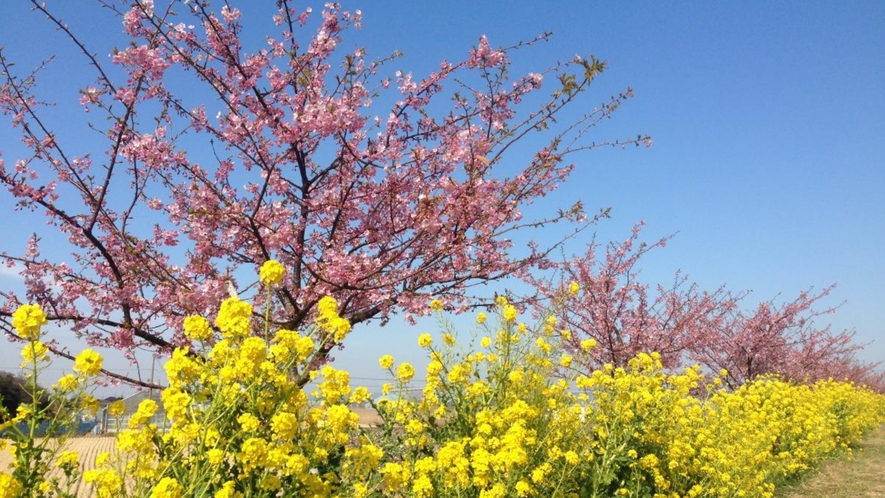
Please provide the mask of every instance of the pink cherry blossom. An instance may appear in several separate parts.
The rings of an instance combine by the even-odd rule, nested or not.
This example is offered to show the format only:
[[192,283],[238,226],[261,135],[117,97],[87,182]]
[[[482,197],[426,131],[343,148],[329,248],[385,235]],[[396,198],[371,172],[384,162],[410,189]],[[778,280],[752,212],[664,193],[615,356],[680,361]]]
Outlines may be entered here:
[[[427,312],[426,301],[436,296],[460,310],[485,302],[475,289],[483,283],[551,266],[547,255],[561,242],[517,248],[512,234],[562,221],[581,231],[594,221],[580,207],[528,217],[526,207],[555,190],[572,172],[571,154],[599,146],[641,143],[646,137],[623,141],[588,140],[589,131],[632,95],[628,89],[574,122],[559,124],[550,118],[564,107],[574,105],[605,66],[592,58],[561,63],[510,78],[510,60],[545,37],[509,47],[493,48],[485,36],[457,62],[443,61],[436,72],[423,76],[391,71],[384,60],[366,60],[366,51],[342,42],[347,31],[359,25],[362,15],[328,3],[318,15],[284,0],[268,18],[278,31],[258,41],[241,38],[244,23],[256,22],[227,1],[220,8],[174,0],[160,8],[150,1],[135,0],[119,19],[130,42],[124,48],[86,47],[83,52],[94,73],[91,81],[71,81],[80,92],[76,103],[91,112],[77,114],[78,124],[102,131],[95,140],[85,144],[51,132],[34,81],[0,55],[6,80],[0,88],[0,109],[31,152],[0,171],[0,185],[20,209],[45,211],[58,259],[43,258],[39,236],[17,253],[11,247],[0,259],[24,267],[25,296],[8,293],[0,311],[0,328],[11,333],[9,314],[23,301],[40,303],[51,321],[64,323],[88,344],[127,349],[142,348],[164,353],[187,342],[180,325],[188,314],[212,314],[231,290],[247,300],[258,290],[257,269],[270,258],[285,264],[289,278],[273,290],[272,327],[306,328],[321,297],[331,294],[340,304],[340,313],[355,324],[374,319],[385,322],[396,312],[410,318]],[[61,29],[66,23],[37,2],[34,10]],[[535,154],[515,153],[514,143],[538,140]],[[563,75],[574,75],[562,89],[538,90]],[[113,53],[108,62],[94,53]],[[119,24],[95,29],[120,30]],[[254,319],[263,331],[263,316]],[[327,354],[338,345],[325,344]]]
[[[802,292],[795,299],[778,304],[773,299],[746,309],[749,292],[733,293],[722,287],[711,292],[703,291],[677,271],[672,285],[660,285],[652,292],[649,285],[642,283],[639,264],[643,256],[653,249],[665,247],[668,237],[652,243],[639,242],[641,222],[626,241],[607,246],[602,256],[596,242],[589,244],[586,253],[548,267],[554,272],[545,277],[529,276],[525,278],[539,290],[534,301],[539,310],[555,305],[562,327],[572,332],[565,346],[579,368],[591,370],[606,364],[624,368],[637,353],[659,352],[664,366],[673,369],[696,363],[713,372],[727,371],[725,382],[734,388],[761,375],[776,374],[802,383],[831,378],[846,379],[885,391],[885,378],[875,370],[877,366],[859,362],[854,356],[864,346],[853,342],[853,331],[835,331],[815,325],[813,320],[836,309],[815,310],[815,305],[834,290],[831,286],[818,293]],[[597,346],[588,352],[582,348],[582,341],[593,338]],[[568,291],[573,281],[581,291],[571,297]]]

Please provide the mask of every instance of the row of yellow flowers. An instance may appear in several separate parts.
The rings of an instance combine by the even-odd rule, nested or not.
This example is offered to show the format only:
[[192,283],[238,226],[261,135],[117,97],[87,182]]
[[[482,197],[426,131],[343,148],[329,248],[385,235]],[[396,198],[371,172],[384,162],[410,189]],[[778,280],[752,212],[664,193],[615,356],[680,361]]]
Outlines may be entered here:
[[[416,369],[387,355],[378,362],[392,377],[377,399],[364,387],[352,387],[348,372],[326,365],[307,372],[316,387],[309,393],[292,380],[316,363],[318,344],[328,339],[342,341],[351,328],[330,297],[321,301],[314,331],[279,330],[263,338],[252,335],[252,305],[232,297],[224,302],[212,325],[204,316],[187,318],[183,331],[195,344],[193,349],[177,349],[165,367],[170,385],[161,395],[168,423],[164,430],[149,422],[159,406],[144,400],[117,439],[116,453],[99,455],[94,468],[79,475],[79,456],[34,435],[33,425],[50,414],[26,403],[4,426],[16,461],[9,473],[0,468],[0,498],[69,496],[70,483],[83,479],[99,497],[212,497],[216,498],[289,496],[392,497],[771,497],[776,486],[849,447],[885,419],[885,397],[849,383],[830,381],[801,386],[772,378],[760,379],[731,392],[721,387],[719,379],[691,367],[679,373],[665,373],[656,354],[640,354],[625,368],[582,372],[571,369],[572,358],[562,353],[560,341],[570,334],[549,317],[532,328],[521,322],[515,308],[499,297],[494,321],[481,312],[469,340],[461,342],[435,299],[430,305],[439,317],[442,329],[439,339],[423,333],[417,339],[430,358],[421,395],[407,394]],[[93,412],[98,403],[84,390],[90,378],[100,371],[102,359],[88,349],[78,356],[72,372],[53,387],[54,426],[61,427],[71,420],[70,402]],[[14,327],[29,341],[23,352],[26,375],[34,384],[48,356],[39,331],[46,318],[37,306],[24,306],[14,314]],[[384,421],[378,427],[360,427],[350,404],[370,402]],[[261,272],[262,281],[269,286],[283,276],[282,270],[269,263]],[[61,469],[62,477],[47,478],[54,465]],[[596,344],[588,339],[582,346],[590,351]]]

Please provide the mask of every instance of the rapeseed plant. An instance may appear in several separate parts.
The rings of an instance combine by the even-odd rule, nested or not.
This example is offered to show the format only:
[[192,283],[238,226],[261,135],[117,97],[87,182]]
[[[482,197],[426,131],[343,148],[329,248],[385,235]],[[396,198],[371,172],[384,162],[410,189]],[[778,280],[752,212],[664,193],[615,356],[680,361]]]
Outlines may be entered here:
[[[885,419],[885,397],[860,387],[832,380],[802,386],[773,377],[761,378],[732,391],[723,387],[720,376],[711,376],[695,366],[679,372],[665,372],[658,353],[639,354],[624,368],[605,367],[591,372],[577,370],[561,345],[572,336],[550,316],[531,326],[521,321],[517,308],[499,296],[493,310],[478,313],[472,336],[462,337],[444,315],[445,303],[437,298],[428,303],[442,327],[441,341],[422,333],[416,339],[429,356],[422,390],[411,387],[418,373],[412,365],[384,354],[378,365],[391,376],[381,396],[373,397],[366,387],[352,387],[349,373],[318,361],[322,344],[345,339],[351,328],[330,296],[320,301],[314,330],[265,330],[261,338],[252,334],[253,306],[233,296],[223,302],[213,324],[207,317],[189,316],[182,327],[193,346],[176,349],[165,366],[169,384],[161,396],[167,420],[162,428],[151,422],[159,406],[152,400],[142,402],[118,436],[116,452],[102,455],[82,477],[98,497],[198,497],[231,498],[284,496],[399,497],[686,497],[772,497],[775,487],[849,447]],[[12,473],[0,473],[0,497],[68,496],[65,485],[78,478],[78,454],[38,450],[32,433],[18,431],[11,437],[16,460]],[[93,409],[96,402],[84,389],[101,368],[101,356],[86,349],[55,387],[57,395]],[[25,306],[14,316],[21,335],[30,341],[22,352],[34,381],[48,355],[40,339],[40,307]],[[383,420],[377,427],[361,427],[350,405],[369,402]],[[285,278],[285,268],[270,261],[260,272],[262,284],[273,286]],[[31,423],[42,415],[36,406],[24,406],[12,420]],[[69,481],[46,480],[53,460]],[[309,394],[296,380],[309,377],[316,387]],[[596,342],[587,338],[580,347],[591,352]],[[110,414],[120,418],[122,406],[111,406]],[[563,300],[580,292],[573,284]]]

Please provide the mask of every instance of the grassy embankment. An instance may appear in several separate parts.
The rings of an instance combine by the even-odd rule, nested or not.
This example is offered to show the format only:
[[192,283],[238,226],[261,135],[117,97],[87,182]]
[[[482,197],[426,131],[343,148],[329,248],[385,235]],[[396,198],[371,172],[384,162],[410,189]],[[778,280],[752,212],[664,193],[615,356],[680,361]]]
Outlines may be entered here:
[[846,456],[827,462],[818,469],[812,471],[795,484],[780,489],[776,496],[780,498],[885,498],[885,424],[869,435],[854,450],[851,457]]

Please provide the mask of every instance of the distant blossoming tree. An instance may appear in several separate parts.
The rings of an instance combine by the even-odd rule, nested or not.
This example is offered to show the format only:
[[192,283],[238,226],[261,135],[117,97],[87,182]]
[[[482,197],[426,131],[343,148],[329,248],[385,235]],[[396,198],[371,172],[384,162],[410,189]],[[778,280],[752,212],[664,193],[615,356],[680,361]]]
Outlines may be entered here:
[[[643,224],[635,226],[629,239],[619,244],[611,244],[605,248],[604,255],[600,254],[601,249],[594,239],[583,254],[554,265],[555,275],[548,277],[528,276],[527,280],[539,291],[538,307],[547,307],[550,300],[556,300],[572,282],[578,285],[577,295],[569,298],[562,311],[563,326],[573,333],[567,344],[577,363],[586,369],[594,369],[608,363],[616,367],[626,367],[630,359],[639,353],[658,352],[665,367],[673,368],[684,364],[685,355],[698,324],[704,321],[714,321],[730,310],[735,301],[722,288],[712,293],[701,292],[697,285],[688,285],[685,277],[677,274],[673,285],[669,287],[658,286],[655,296],[649,292],[649,285],[640,281],[638,264],[643,256],[653,249],[665,247],[668,237],[649,245],[638,241]],[[583,351],[580,343],[589,338],[595,339],[597,346],[590,351]]]
[[[570,154],[602,145],[646,144],[647,137],[604,143],[587,140],[589,130],[632,95],[629,89],[566,124],[556,122],[564,108],[574,105],[606,65],[594,58],[577,58],[522,77],[509,74],[513,52],[536,41],[495,49],[483,36],[464,61],[440,64],[437,71],[423,78],[386,70],[391,59],[369,60],[364,49],[341,50],[342,33],[360,23],[360,15],[328,3],[322,12],[300,11],[285,0],[278,1],[274,34],[258,42],[243,36],[242,12],[225,1],[219,10],[203,2],[138,0],[99,2],[117,15],[130,42],[104,59],[60,18],[37,0],[32,6],[78,49],[96,79],[79,83],[82,124],[99,132],[92,142],[69,140],[45,114],[46,103],[37,93],[40,72],[20,74],[1,50],[0,107],[30,152],[24,157],[0,159],[0,181],[19,209],[45,211],[51,226],[63,235],[69,256],[47,255],[38,233],[18,252],[4,244],[4,262],[23,270],[25,295],[5,291],[0,326],[11,336],[10,314],[21,302],[39,302],[52,322],[66,323],[92,346],[163,351],[184,343],[182,321],[192,313],[212,313],[231,290],[253,296],[262,284],[251,276],[266,260],[277,259],[287,268],[285,278],[273,288],[273,326],[298,329],[311,319],[322,296],[333,295],[340,304],[340,314],[355,324],[374,318],[385,320],[398,309],[409,315],[424,313],[429,296],[442,297],[457,310],[472,301],[471,286],[504,277],[524,275],[544,261],[557,242],[517,250],[510,238],[515,231],[569,220],[577,232],[593,221],[578,204],[546,217],[524,218],[521,210],[557,187],[571,173]],[[527,138],[537,143],[532,154],[512,153]],[[322,346],[327,354],[337,345],[330,341]]]
[[[609,364],[615,367],[626,367],[630,359],[640,352],[660,352],[663,365],[673,369],[697,362],[712,372],[726,371],[725,382],[733,387],[764,374],[777,374],[787,379],[803,382],[830,378],[848,379],[885,392],[885,380],[874,364],[865,364],[855,357],[864,346],[853,341],[854,331],[836,331],[816,326],[813,320],[836,309],[815,310],[815,305],[832,291],[830,287],[817,294],[802,292],[792,301],[777,305],[774,300],[760,303],[754,310],[746,311],[742,305],[749,293],[732,294],[723,287],[711,292],[702,291],[678,272],[671,286],[657,286],[654,293],[640,280],[639,265],[641,258],[653,249],[664,247],[669,239],[665,238],[651,244],[639,242],[640,223],[626,241],[606,247],[602,256],[596,241],[589,244],[585,253],[552,265],[553,273],[546,276],[529,275],[526,280],[539,290],[535,301],[541,309],[569,294],[569,286],[576,290],[559,312],[562,326],[572,333],[565,346],[574,358],[574,367],[590,370]],[[597,345],[588,351],[581,344],[591,337]]]
[[831,293],[835,286],[831,286],[818,293],[802,292],[792,301],[777,303],[773,300],[759,303],[755,308],[745,311],[734,305],[718,320],[701,322],[689,347],[692,359],[714,370],[726,370],[726,382],[732,387],[765,374],[777,374],[787,379],[799,382],[812,382],[829,378],[850,380],[885,392],[882,374],[876,370],[879,364],[865,364],[855,357],[864,346],[854,341],[854,332],[850,330],[834,331],[828,326],[820,326],[814,322],[816,318],[835,312],[836,308],[816,309],[818,302]]

